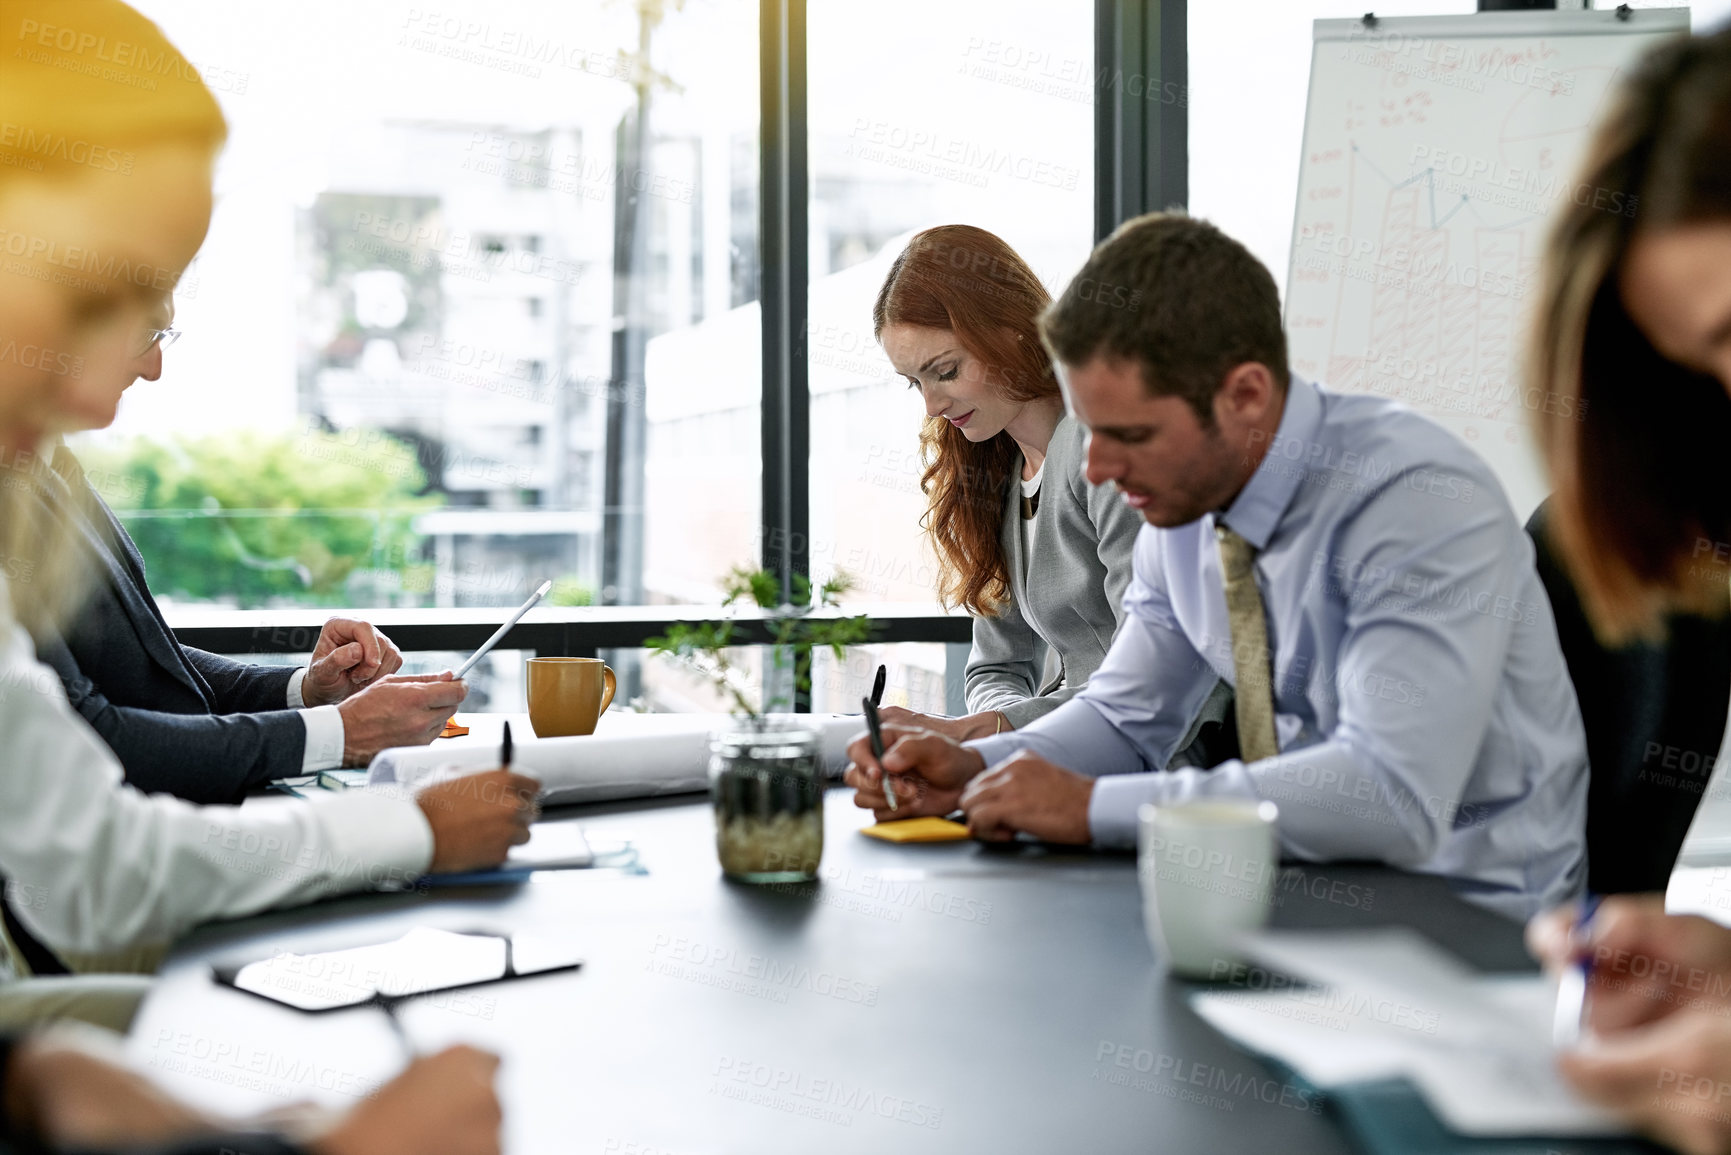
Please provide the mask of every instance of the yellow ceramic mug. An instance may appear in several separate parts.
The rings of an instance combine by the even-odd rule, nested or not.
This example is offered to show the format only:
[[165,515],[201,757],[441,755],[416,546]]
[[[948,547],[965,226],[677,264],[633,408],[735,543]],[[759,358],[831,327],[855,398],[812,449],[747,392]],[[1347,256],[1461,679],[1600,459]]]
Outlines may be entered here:
[[536,736],[542,738],[592,734],[616,693],[615,673],[598,658],[568,657],[536,657],[528,659],[527,694],[530,721]]

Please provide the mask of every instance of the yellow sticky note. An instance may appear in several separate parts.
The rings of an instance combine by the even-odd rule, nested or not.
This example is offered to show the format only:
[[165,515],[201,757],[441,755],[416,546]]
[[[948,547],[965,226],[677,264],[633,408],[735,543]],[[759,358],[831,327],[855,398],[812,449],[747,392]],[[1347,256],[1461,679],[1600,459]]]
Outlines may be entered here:
[[970,837],[967,825],[937,817],[918,817],[910,819],[885,822],[862,828],[861,833],[871,837],[893,842],[938,842],[964,840]]

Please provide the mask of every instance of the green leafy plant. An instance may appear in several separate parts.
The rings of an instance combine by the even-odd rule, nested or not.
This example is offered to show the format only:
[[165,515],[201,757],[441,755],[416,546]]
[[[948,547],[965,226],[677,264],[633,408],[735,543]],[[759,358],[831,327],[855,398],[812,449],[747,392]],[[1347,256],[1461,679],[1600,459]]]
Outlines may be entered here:
[[724,606],[753,605],[767,612],[765,622],[773,643],[764,675],[764,703],[761,711],[752,704],[747,676],[729,658],[727,650],[742,644],[732,620],[709,623],[671,623],[665,635],[645,640],[650,651],[678,661],[711,682],[733,703],[734,713],[758,722],[768,713],[792,711],[794,694],[810,691],[813,650],[825,646],[839,659],[845,658],[845,647],[868,642],[872,623],[864,616],[812,618],[813,611],[838,609],[840,597],[852,588],[852,579],[839,573],[814,589],[808,577],[794,574],[791,601],[782,602],[780,581],[770,571],[734,566],[723,579]]

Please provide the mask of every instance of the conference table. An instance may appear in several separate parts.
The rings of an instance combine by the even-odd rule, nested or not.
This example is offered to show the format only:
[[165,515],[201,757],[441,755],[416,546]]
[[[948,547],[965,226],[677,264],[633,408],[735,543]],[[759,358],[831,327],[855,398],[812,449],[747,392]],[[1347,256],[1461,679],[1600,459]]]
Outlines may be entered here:
[[[410,1055],[463,1041],[498,1051],[508,1153],[902,1152],[1213,1151],[1347,1152],[1351,1141],[1309,1092],[1230,1044],[1188,1009],[1187,984],[1168,978],[1144,935],[1134,857],[1025,844],[889,844],[859,834],[872,819],[839,787],[827,793],[822,877],[812,884],[753,886],[724,880],[715,860],[712,815],[704,795],[550,808],[542,822],[580,822],[591,842],[628,866],[539,872],[528,881],[358,895],[199,929],[177,945],[132,1029],[131,1052],[175,1091],[209,1108],[246,1113],[304,1100],[350,1106],[400,1069]],[[375,1005],[308,1015],[214,983],[212,966],[383,942],[417,927],[516,934],[583,956],[582,968],[424,996],[403,1003],[392,1020]],[[1453,897],[1439,881],[1366,865],[1327,865],[1282,874],[1272,921],[1283,928],[1411,926],[1483,970],[1530,970],[1517,925]]]

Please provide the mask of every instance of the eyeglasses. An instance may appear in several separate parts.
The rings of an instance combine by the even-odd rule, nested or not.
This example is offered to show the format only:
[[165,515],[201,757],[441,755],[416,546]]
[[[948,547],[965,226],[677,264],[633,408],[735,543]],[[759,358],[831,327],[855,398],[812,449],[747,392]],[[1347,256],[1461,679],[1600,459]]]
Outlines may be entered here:
[[136,356],[142,356],[147,354],[154,348],[159,346],[164,350],[176,342],[183,335],[181,330],[170,328],[163,329],[149,329],[144,332],[142,344],[137,350]]

